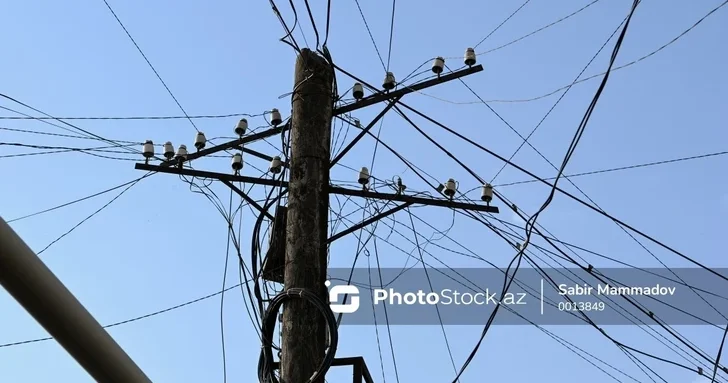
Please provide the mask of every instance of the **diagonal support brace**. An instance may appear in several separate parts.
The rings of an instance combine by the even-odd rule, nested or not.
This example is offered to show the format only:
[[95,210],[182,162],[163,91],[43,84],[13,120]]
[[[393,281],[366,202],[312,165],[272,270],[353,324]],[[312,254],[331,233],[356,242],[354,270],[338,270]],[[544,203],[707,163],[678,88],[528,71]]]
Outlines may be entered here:
[[414,204],[414,202],[407,202],[405,203],[372,217],[346,229],[336,234],[327,240],[327,244],[367,226],[373,223],[402,210]]
[[366,135],[369,131],[399,100],[402,96],[399,96],[392,99],[386,107],[364,128],[362,130],[346,147],[342,149],[340,153],[330,162],[330,167],[333,167],[348,151],[352,149],[354,145]]
[[272,215],[261,206],[254,200],[248,196],[245,192],[241,190],[229,181],[227,180],[219,180],[224,184],[230,188],[247,202],[258,210],[262,214],[263,214],[272,221],[276,220]]

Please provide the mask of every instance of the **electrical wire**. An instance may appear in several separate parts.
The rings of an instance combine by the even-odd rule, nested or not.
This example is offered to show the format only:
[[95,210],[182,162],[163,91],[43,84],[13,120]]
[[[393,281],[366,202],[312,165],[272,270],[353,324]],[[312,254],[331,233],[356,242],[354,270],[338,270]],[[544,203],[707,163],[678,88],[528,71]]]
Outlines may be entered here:
[[322,46],[326,48],[328,40],[329,35],[329,31],[331,15],[331,0],[328,0],[327,3],[326,19],[325,36],[324,41]]
[[392,4],[391,21],[390,26],[389,43],[388,48],[387,63],[385,72],[389,72],[391,56],[392,50],[393,36],[395,20],[396,2],[396,0],[392,0]]
[[[721,274],[690,257],[658,240],[653,237],[596,207],[580,199],[562,188],[556,187],[557,191],[582,205],[615,222],[627,229],[639,235],[678,256],[701,268],[702,268],[722,279],[728,280],[728,277]],[[409,110],[473,146],[501,161],[508,162],[507,159],[449,127],[430,117],[423,113],[400,102],[399,105]],[[554,185],[524,168],[510,161],[509,165],[550,187]]]
[[119,198],[131,188],[142,180],[155,173],[154,172],[150,172],[145,175],[129,184],[117,195],[108,202],[82,220],[67,231],[52,241],[46,246],[35,254],[39,256],[53,245],[59,241],[64,238],[72,232],[90,219],[98,214],[109,206],[115,201]]
[[289,288],[271,299],[263,319],[263,335],[264,343],[261,352],[258,367],[258,377],[260,383],[279,383],[273,372],[273,356],[271,344],[276,323],[278,317],[277,313],[284,302],[295,299],[303,299],[314,305],[323,316],[326,324],[329,336],[328,348],[321,364],[306,382],[315,382],[319,379],[324,376],[333,363],[338,344],[338,331],[336,325],[336,319],[328,304],[322,301],[315,293],[299,288]]
[[311,10],[310,5],[308,0],[304,0],[304,3],[306,7],[309,18],[311,22],[314,33],[316,37],[316,47],[314,48],[318,49],[320,45],[320,40],[318,30]]
[[198,133],[200,131],[194,122],[187,113],[166,83],[147,57],[142,50],[110,5],[107,0],[102,0],[117,22],[120,26],[146,62],[155,75],[167,91],[168,93],[182,112],[186,118]]
[[[385,144],[385,146],[387,146],[388,150],[389,148],[391,152],[392,150],[394,154],[401,158],[401,156],[399,155]],[[629,352],[624,350],[624,349],[622,350],[626,353],[629,354]],[[489,321],[489,324],[492,320],[492,319],[494,316],[494,314],[491,318],[491,321]],[[437,147],[440,147],[437,143],[434,143],[439,146]],[[413,169],[412,170],[416,172],[414,173],[418,173]],[[404,163],[408,163],[404,160],[402,160],[406,162]],[[619,345],[617,345],[620,347],[623,347]],[[462,163],[461,165],[463,165],[465,167]],[[507,271],[506,274],[507,276]],[[506,289],[507,291],[507,286]],[[431,139],[431,141],[432,141],[432,140]],[[383,142],[383,144],[384,144],[384,143]],[[443,150],[444,150],[445,149],[443,149]],[[408,166],[409,166],[409,165],[408,164]],[[467,167],[466,168],[467,170]],[[471,172],[472,174],[472,171]],[[421,176],[420,175],[420,177],[421,177]],[[477,177],[477,176],[476,175],[476,177]],[[512,281],[511,280],[511,282],[512,282]],[[510,284],[509,283],[509,285],[510,285]],[[502,300],[502,297],[501,298]],[[630,355],[628,355],[628,356],[629,356]],[[649,367],[648,366],[648,368],[649,368]],[[643,371],[644,371],[644,370],[643,369]],[[457,380],[457,379],[456,378],[456,380]],[[441,149],[442,149],[442,148],[441,148]]]
[[[288,27],[279,10],[273,0],[268,0],[271,6],[274,13],[283,27],[287,34],[278,40],[293,48],[296,52],[300,54],[301,50],[292,34],[293,34],[293,28],[288,28]],[[297,14],[294,6],[293,8],[295,19],[294,24],[297,23]],[[290,42],[285,39],[290,38]]]
[[[570,90],[572,86],[568,86],[552,106],[525,138],[523,138],[521,143],[508,159],[510,161],[514,158],[525,144],[529,144],[530,147],[534,148],[528,141],[530,138],[537,130]],[[619,24],[582,69],[572,83],[572,85],[577,82],[602,51],[617,33],[625,22],[628,20],[625,17]],[[490,182],[492,185],[497,178],[507,166],[505,162],[500,169],[496,173]]]
[[359,0],[354,0],[358,9],[373,46],[386,74],[387,71],[387,65],[385,65],[384,61],[373,36],[370,28],[362,10]]
[[494,29],[487,35],[476,44],[473,48],[475,49],[481,44],[498,30],[514,16],[524,7],[531,1],[527,0],[512,13]]
[[26,120],[30,119],[37,120],[162,120],[185,119],[220,119],[236,117],[242,117],[253,118],[260,117],[266,114],[266,112],[256,114],[238,113],[211,115],[174,116],[98,116],[94,117],[86,116],[60,117],[30,116],[0,116],[0,120]]
[[[224,292],[223,292],[220,299],[220,323],[221,343],[223,374],[223,382],[227,383],[227,370],[225,344],[224,323]],[[231,237],[235,236],[229,225],[227,233],[227,238],[225,258],[222,282],[222,287],[223,291],[227,281],[228,265],[229,261]],[[228,213],[229,220],[232,220],[232,213],[233,191],[231,188],[230,193]]]
[[[508,160],[509,163],[526,143],[555,169],[560,173],[556,178],[554,184],[558,182],[560,176],[563,172],[567,161],[571,154],[567,154],[565,161],[560,170],[554,165],[529,142],[527,141],[541,125],[563,98],[570,89],[569,86],[529,134],[525,139],[514,129],[506,123],[509,127],[521,137],[523,141]],[[609,72],[616,58],[616,53],[624,36],[624,32],[628,23],[631,18],[633,13],[631,12],[617,27],[594,55],[572,83],[576,82],[606,46],[611,39],[619,30],[624,23],[625,26],[612,55],[607,73]],[[681,278],[675,273],[637,239],[623,227],[618,224],[616,225],[629,236],[649,254],[659,262],[664,267],[671,271],[676,278]],[[574,183],[571,179],[566,178],[575,188],[595,206],[601,210],[601,207]],[[596,102],[609,76],[605,75],[602,84],[597,92],[595,99],[587,112],[589,116]],[[699,294],[693,290],[697,296],[727,320],[728,319]],[[506,167],[508,163],[504,163],[503,165],[493,178],[490,183],[493,183],[497,177]],[[469,87],[460,79],[460,80],[478,99],[483,99]],[[556,191],[552,188],[552,192],[545,203],[549,204]],[[584,129],[588,118],[586,114],[585,118],[582,122]],[[540,209],[533,218],[534,222],[541,211]],[[635,1],[634,8],[638,5],[640,1]],[[485,104],[491,111],[495,112],[491,107]],[[529,237],[527,236],[525,246],[527,246]],[[528,230],[528,224],[531,220],[528,220],[526,230]],[[574,149],[576,145],[573,141]],[[581,133],[577,133],[580,137]],[[578,140],[575,135],[575,140]]]
[[[702,154],[698,155],[651,162],[604,169],[590,171],[565,175],[562,176],[565,178],[571,178],[583,176],[607,173],[653,166],[687,161],[706,158],[728,155],[728,151],[720,151],[722,152],[717,152]],[[528,180],[518,181],[495,185],[493,186],[499,188],[509,186],[538,182],[538,180]],[[547,181],[555,180],[554,176],[549,178],[543,178]]]
[[[720,360],[727,335],[728,335],[728,325],[727,325],[723,335],[721,343],[719,347],[719,350],[717,354],[714,366],[713,371],[711,382],[711,383],[715,383]],[[722,369],[727,373],[728,373],[728,369],[727,371],[725,367]]]
[[[37,120],[39,121],[64,130],[75,133],[77,131],[82,133],[94,139],[112,144],[120,148],[125,148],[133,153],[142,154],[142,152],[136,149],[129,148],[122,144],[105,138],[96,134],[92,133],[77,126],[56,118],[51,115],[29,105],[7,95],[0,93],[0,97],[1,97],[20,105],[37,113],[41,114],[49,119],[55,120],[70,128],[68,128],[43,120]],[[27,117],[31,117],[30,115],[20,112],[11,109],[0,105],[0,109],[7,110]],[[161,161],[162,159],[156,158],[157,159]]]
[[[606,75],[606,72],[602,72],[584,78],[574,83],[562,86],[545,94],[531,98],[513,99],[496,99],[472,101],[464,101],[464,102],[448,100],[431,95],[421,91],[417,91],[418,94],[443,102],[454,105],[465,105],[480,104],[484,102],[489,103],[523,103],[535,101],[551,96],[576,84],[580,84]],[[702,17],[691,26],[669,41],[656,49],[636,59],[621,65],[611,68],[610,73],[629,67],[651,57],[676,42],[700,24],[707,18],[726,5],[728,1],[724,1]],[[454,57],[454,59],[460,59],[460,57]]]
[[[556,185],[574,150],[579,141],[593,109],[597,102],[607,81],[608,77],[606,75],[600,86],[579,126],[560,168],[550,194],[540,209],[535,214],[530,217],[526,223],[526,239],[518,253],[513,259],[509,265],[508,270],[514,262],[516,263],[515,270],[511,278],[506,277],[501,295],[505,295],[518,270],[525,250],[530,242],[531,236],[536,220],[541,212],[543,212],[550,203],[556,191]],[[499,306],[496,306],[488,321],[478,342],[469,356],[464,363],[455,380],[460,377],[469,364],[473,359],[478,349],[489,329],[498,310]],[[632,16],[640,0],[635,0],[632,6],[630,13],[620,36],[615,45],[607,72],[611,69],[627,30]]]
[[[228,287],[223,290],[210,294],[170,307],[132,318],[102,326],[105,329],[114,327],[150,318],[155,316],[173,311],[197,303],[201,302],[219,295],[223,293],[239,287],[240,284]],[[41,338],[38,338],[15,342],[0,344],[0,348],[2,348],[53,340],[53,337],[45,337]]]
[[46,209],[33,213],[9,220],[6,222],[9,223],[16,222],[43,214],[87,200],[110,192],[121,188],[139,181],[145,176],[143,176],[127,182],[126,182],[108,189],[68,202]]
[[[514,44],[521,41],[542,31],[566,20],[585,10],[601,0],[593,0],[593,1],[573,12],[544,26],[529,33],[525,35],[511,41],[507,43],[480,53],[477,53],[478,56],[488,54],[504,48]],[[455,59],[460,59],[460,57],[452,57]]]
[[[529,320],[529,319],[524,317],[520,314],[514,311],[511,310],[513,309],[505,308],[507,309],[518,316],[525,320],[539,329],[545,332],[543,328]],[[406,251],[402,249],[390,242],[386,240],[383,241],[388,244],[406,255],[410,256],[407,251]],[[632,377],[623,373],[623,372],[604,362],[596,358],[599,361],[610,367],[621,374],[631,378],[633,380],[637,381]],[[432,254],[427,253],[435,259],[442,263],[443,265],[448,266],[445,264]],[[595,365],[600,370],[608,375],[613,376],[605,371],[601,368]],[[404,238],[407,238],[404,236],[398,232],[398,234]],[[589,362],[594,365],[594,363],[593,363],[581,356],[583,358]],[[568,347],[572,352],[574,352],[574,350]],[[385,314],[386,312],[386,304],[385,306]],[[380,277],[380,282],[382,279],[380,275]],[[381,239],[381,236],[377,238]],[[427,266],[431,267],[433,266],[429,265]],[[493,267],[497,267],[494,264]]]
[[[412,214],[409,208],[406,208],[409,218],[420,260],[422,264],[425,275],[429,285],[430,291],[435,291],[426,266],[425,267],[424,258],[422,252],[423,249],[420,246],[418,239],[417,232],[414,221],[412,217]],[[454,372],[457,373],[457,369],[447,335],[444,326],[439,308],[436,304],[435,307],[437,314],[441,330],[443,334],[447,350]]]

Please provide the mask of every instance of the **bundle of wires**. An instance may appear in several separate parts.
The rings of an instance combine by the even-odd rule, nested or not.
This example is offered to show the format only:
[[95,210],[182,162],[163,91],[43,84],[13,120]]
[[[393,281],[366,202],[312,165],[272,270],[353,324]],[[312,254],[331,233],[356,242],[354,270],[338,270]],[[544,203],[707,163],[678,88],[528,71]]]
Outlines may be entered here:
[[325,319],[329,337],[329,344],[324,358],[321,364],[307,382],[314,382],[324,376],[333,363],[338,343],[338,334],[335,317],[328,304],[323,302],[316,294],[301,288],[291,288],[282,292],[271,299],[263,319],[262,330],[263,345],[260,356],[258,367],[258,375],[260,383],[277,383],[279,382],[274,373],[272,342],[279,309],[285,301],[293,299],[304,299],[310,302],[321,312]]

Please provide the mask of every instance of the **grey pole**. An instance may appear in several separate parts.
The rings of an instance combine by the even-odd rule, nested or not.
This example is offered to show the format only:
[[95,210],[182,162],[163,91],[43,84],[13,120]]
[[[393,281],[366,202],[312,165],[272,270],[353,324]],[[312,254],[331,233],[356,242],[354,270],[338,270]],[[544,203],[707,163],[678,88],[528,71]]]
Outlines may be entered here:
[[72,294],[1,217],[0,220],[0,283],[51,336],[98,382],[107,383],[151,383],[151,381]]

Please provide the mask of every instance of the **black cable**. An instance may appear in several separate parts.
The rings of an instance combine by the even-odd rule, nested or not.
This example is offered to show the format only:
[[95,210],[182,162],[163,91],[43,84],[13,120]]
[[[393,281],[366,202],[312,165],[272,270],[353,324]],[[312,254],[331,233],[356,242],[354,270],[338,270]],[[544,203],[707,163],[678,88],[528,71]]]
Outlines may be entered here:
[[320,39],[318,31],[308,0],[304,0],[305,5],[316,37],[316,47],[314,48],[318,49],[320,45]]
[[[400,251],[408,255],[408,258],[412,256],[405,251],[390,242],[386,240],[385,241],[385,242],[394,247]],[[433,255],[428,252],[427,253],[439,262],[443,264],[445,266],[449,268],[449,266],[443,262]],[[399,235],[408,240],[410,243],[415,244],[415,242],[411,242],[413,241],[407,239],[407,238],[397,231],[398,235]],[[458,275],[459,275],[467,280],[468,279],[458,273]],[[453,279],[453,281],[460,283],[457,280]],[[477,287],[474,283],[473,286]],[[533,324],[537,327],[539,326],[537,325]],[[511,245],[514,246],[513,242]],[[424,264],[427,265],[426,261]],[[497,268],[495,265],[492,266]],[[453,278],[448,276],[448,277],[452,279]],[[483,259],[484,261],[489,262],[487,261]],[[516,314],[520,316],[520,315],[516,313]],[[524,319],[528,321],[528,320],[524,318]],[[468,281],[471,282],[472,284],[472,281]],[[511,311],[510,308],[509,311]]]
[[33,213],[9,220],[6,223],[10,223],[33,217],[39,215],[59,209],[68,206],[90,199],[100,195],[105,194],[141,180],[144,176],[132,180],[105,190],[68,202],[46,209]]
[[253,114],[243,113],[230,113],[232,114],[208,115],[176,116],[100,116],[96,117],[82,116],[65,117],[23,116],[0,116],[0,120],[25,120],[29,119],[38,120],[160,120],[183,119],[216,119],[236,117],[244,117],[253,118],[262,116],[266,113]]
[[[511,310],[513,309],[506,308],[506,309],[530,323],[541,330],[545,332],[545,330],[538,325],[534,323],[520,314],[514,311]],[[407,251],[406,251],[402,249],[390,242],[384,239],[385,243],[386,243],[403,253],[409,256]],[[428,252],[424,251],[427,253],[439,262],[443,264],[445,266],[449,268],[446,264],[433,255]],[[605,371],[601,368],[595,365],[595,367],[596,367],[606,374],[614,378],[613,376]],[[615,369],[617,371],[623,374],[624,375],[629,377],[636,381],[634,378],[621,372],[621,371]],[[615,367],[610,366],[606,363],[596,358],[598,360],[604,364],[614,369],[614,368]],[[396,231],[399,235],[406,239],[408,239],[406,237],[397,231]],[[424,264],[428,266],[432,267],[432,265],[429,265],[425,262]],[[453,279],[455,282],[460,283],[459,281]],[[595,364],[587,360],[589,362],[593,365]],[[410,241],[413,245],[415,243],[411,241]],[[385,315],[386,313],[386,305],[385,307]],[[380,280],[382,280],[381,276],[380,275]],[[570,349],[570,351],[574,352],[574,351]],[[452,279],[453,278],[448,276],[448,277]],[[465,277],[461,275],[461,277],[463,277],[464,278]],[[472,285],[472,281],[468,281],[471,282]],[[492,266],[496,267],[495,265]],[[583,356],[579,356],[582,357],[583,359]]]
[[392,0],[392,8],[391,17],[390,30],[388,50],[387,63],[385,72],[389,72],[391,56],[392,49],[393,35],[395,19],[396,1],[397,0]]
[[[425,275],[428,282],[429,287],[430,291],[435,291],[433,286],[426,266],[424,262],[424,258],[422,252],[423,249],[420,246],[417,234],[417,232],[411,212],[409,208],[406,208],[409,218],[411,226],[419,256],[420,261],[422,264]],[[454,372],[457,373],[457,369],[447,335],[445,330],[438,304],[435,307],[439,322],[444,338],[447,350]]]
[[[599,174],[619,171],[666,164],[680,162],[697,159],[707,158],[717,156],[722,156],[728,154],[728,151],[723,151],[719,152],[716,152],[692,156],[671,159],[644,163],[612,168],[596,170],[592,171],[563,175],[564,178],[571,178],[589,175]],[[494,185],[494,187],[501,187],[517,185],[538,182],[538,180],[530,179],[532,180],[526,180]],[[544,178],[547,181],[554,180],[556,177]]]
[[305,382],[314,382],[323,377],[331,366],[334,360],[338,344],[338,331],[336,327],[336,321],[328,303],[321,300],[315,293],[299,288],[291,288],[280,293],[270,300],[269,304],[264,316],[263,325],[263,337],[264,343],[261,352],[258,367],[258,377],[260,383],[278,383],[273,370],[273,355],[271,344],[273,338],[275,326],[278,318],[278,312],[283,303],[289,300],[296,299],[302,299],[307,301],[314,305],[321,313],[325,320],[329,336],[329,342],[327,351],[321,364],[310,378]]
[[329,31],[331,15],[331,0],[327,1],[326,21],[325,36],[322,46],[326,48],[329,35]]
[[[647,356],[654,358],[654,359],[666,362],[692,371],[698,371],[683,365],[678,364],[680,363],[674,363],[676,362],[669,361],[663,358],[657,357],[653,355],[645,353],[644,353],[640,351],[642,353]],[[631,355],[627,352],[627,355],[629,357],[636,360],[644,365],[644,363],[640,360]],[[404,253],[407,254],[407,252],[395,246],[386,240],[384,241],[393,246]],[[618,343],[615,343],[618,347],[623,348],[624,345],[624,347],[628,347],[621,343],[617,342]],[[448,266],[441,261],[436,257],[428,252],[429,255],[433,256],[433,258],[434,258],[440,262],[444,264],[442,265]],[[407,238],[397,231],[394,232],[396,232],[401,236],[406,239]],[[514,244],[510,242],[506,240],[506,241],[510,243],[512,247]],[[641,366],[638,365],[638,367],[644,371]],[[443,249],[445,250],[452,251],[451,249]],[[488,261],[481,258],[480,259],[485,261],[488,262]],[[411,243],[415,244],[414,242],[410,241]],[[494,265],[492,265],[492,266],[498,268]],[[539,326],[537,325],[533,324],[537,327]],[[614,340],[610,338],[610,340],[614,341]],[[422,220],[418,218],[421,222]],[[646,366],[648,369],[650,368]],[[650,371],[653,372],[654,374],[654,371]],[[425,223],[427,222],[425,221],[424,221]],[[516,282],[517,284],[519,283],[517,282]],[[627,351],[623,350],[624,351],[626,352]],[[538,234],[541,235],[543,234]],[[655,374],[657,375],[656,372]],[[522,285],[521,287],[523,287]],[[642,323],[644,323],[643,321]],[[497,235],[497,232],[496,233]],[[663,343],[664,345],[664,342]]]
[[533,35],[557,24],[564,21],[569,18],[585,10],[601,0],[593,0],[593,1],[584,6],[577,10],[561,18],[527,34],[509,42],[500,46],[493,48],[481,53],[478,53],[478,55],[484,55],[504,48],[520,41]]
[[130,33],[116,14],[112,7],[110,5],[107,0],[102,0],[113,16],[124,31],[130,40],[134,45],[143,58],[167,91],[186,118],[191,124],[195,129],[195,130],[199,132],[199,130],[192,119],[190,118],[185,110],[152,64],[142,50]]
[[[573,86],[599,55],[602,51],[617,33],[623,24],[627,21],[626,17],[615,29],[582,69],[571,84],[560,96],[552,106],[531,131],[522,141],[521,143],[508,159],[510,162],[514,158],[525,144],[529,143],[528,141],[530,138],[542,124],[555,108],[561,101]],[[507,167],[507,163],[504,163],[500,169],[496,173],[493,177],[490,183],[493,184],[498,176]],[[533,149],[533,145],[530,145]]]
[[[274,0],[269,0],[269,2],[275,15],[276,15],[279,21],[287,33],[284,37],[283,37],[278,40],[292,47],[296,52],[300,54],[301,50],[297,43],[296,43],[295,39],[292,35],[293,29],[288,28],[286,23],[276,5]],[[290,42],[285,39],[290,37],[291,41]],[[295,12],[295,6],[294,8],[294,14]],[[296,19],[297,21],[297,14]]]
[[363,12],[361,8],[360,4],[358,0],[354,0],[358,9],[365,26],[375,50],[385,72],[387,72],[387,67],[385,64],[381,54],[376,43]]
[[[224,320],[224,292],[222,292],[220,300],[220,322],[221,344],[223,371],[223,383],[227,382],[226,352],[225,349]],[[222,290],[226,286],[229,258],[231,238],[231,230],[228,226],[227,235],[227,240],[225,258],[222,282]],[[228,212],[228,219],[232,221],[232,211],[233,191],[231,188],[230,193]]]
[[[372,300],[372,311],[374,319],[374,327],[380,366],[382,374],[382,382],[386,383],[385,369],[384,364],[379,332],[379,327],[377,319],[376,309]],[[367,259],[367,264],[368,280],[370,285],[373,285],[371,274],[371,266],[370,255],[368,251],[364,251]]]
[[42,249],[36,253],[39,256],[53,245],[68,235],[87,221],[98,214],[110,205],[125,193],[132,187],[145,178],[155,173],[154,172],[150,172],[138,179],[130,183],[117,195],[108,202],[88,216],[75,225],[67,231],[55,239]]
[[[55,120],[75,130],[83,133],[100,141],[106,142],[124,149],[125,146],[117,142],[105,138],[95,134],[62,120],[60,120],[53,116],[7,95],[0,93],[0,97],[4,98],[20,105],[35,112],[43,115],[49,119]],[[36,120],[36,118],[24,113],[13,110],[4,106],[0,106],[0,109],[7,110]],[[75,132],[68,128],[62,127],[56,124],[51,123],[45,120],[39,120],[39,121],[70,132]],[[132,153],[142,154],[142,153],[139,149],[126,148]],[[159,157],[154,157],[159,160],[162,161]]]
[[[728,4],[728,1],[724,1],[701,18],[692,25],[670,41],[664,44],[655,50],[639,58],[624,64],[612,68],[611,72],[626,68],[642,61],[656,54],[674,43],[689,32],[691,31],[701,23],[709,16],[721,8]],[[574,84],[570,84],[565,86],[561,87],[543,95],[527,99],[505,100],[491,100],[487,102],[519,103],[534,101],[548,97]],[[585,78],[576,83],[582,83],[598,77],[600,77],[606,74],[606,72],[602,72]]]
[[[721,343],[715,361],[711,383],[715,383],[717,372],[717,371],[719,367],[720,360],[727,335],[728,335],[728,325],[727,325],[723,335]],[[728,373],[725,369],[724,367],[724,372]]]
[[[214,297],[223,293],[239,287],[240,283],[217,292],[198,298],[170,307],[150,313],[102,326],[105,329],[134,322],[152,317],[179,309]],[[1,344],[0,343],[0,348],[2,348],[20,345],[41,342],[55,339],[52,337],[45,337],[43,338],[37,338],[23,341]]]
[[[563,189],[556,187],[556,190],[575,201],[588,208],[628,229],[634,232],[665,249],[673,253],[697,266],[706,270],[724,280],[728,280],[728,277],[721,274],[662,242],[647,234],[620,220],[600,209],[584,201]],[[461,139],[494,157],[507,163],[507,159],[447,126],[419,111],[400,102],[399,105],[417,114],[432,123]],[[554,185],[533,173],[510,161],[509,165],[541,182],[550,187]]]
[[524,7],[530,2],[530,0],[526,0],[524,3],[511,14],[502,22],[494,29],[487,35],[476,44],[473,48],[475,49],[499,29]]
[[[385,318],[390,348],[395,375],[395,380],[399,383],[400,381],[396,360],[394,348],[394,343],[392,337],[390,324],[386,305],[387,304],[383,305]],[[375,236],[373,243],[375,253],[375,257],[377,265],[378,275],[380,283],[380,287],[383,288],[383,280],[381,272],[381,267],[378,250],[377,243],[377,239]]]
[[[627,24],[623,30],[618,40],[612,55],[607,73],[610,72],[616,58],[618,50],[624,37],[628,24],[639,1],[635,1],[631,12],[617,27],[594,55],[572,83],[577,81],[616,33],[623,24]],[[577,135],[572,142],[573,147],[569,149],[557,176],[554,183],[554,187],[563,173],[566,165],[578,142],[596,103],[598,98],[606,83],[608,76],[605,77],[580,126],[581,132],[577,131]],[[552,163],[529,143],[528,140],[542,124],[570,89],[569,86],[536,126],[522,142],[508,160],[509,163],[526,142],[553,167],[556,168]],[[646,251],[665,267],[672,272],[664,263],[623,227],[617,224],[620,228]],[[567,178],[568,181],[594,205],[601,210],[598,204],[594,201],[575,184]],[[722,315],[717,309],[699,294],[693,290],[697,296],[717,312]],[[506,162],[491,180],[492,184],[497,177],[506,167]],[[543,209],[536,212],[535,216],[527,221],[526,231],[531,219],[535,222],[538,216]],[[552,192],[547,199],[546,205],[550,203],[555,193],[555,189],[552,188]],[[478,98],[482,100],[473,90],[468,87]],[[679,279],[681,278],[673,272],[673,274]],[[530,237],[527,236],[526,246]]]

